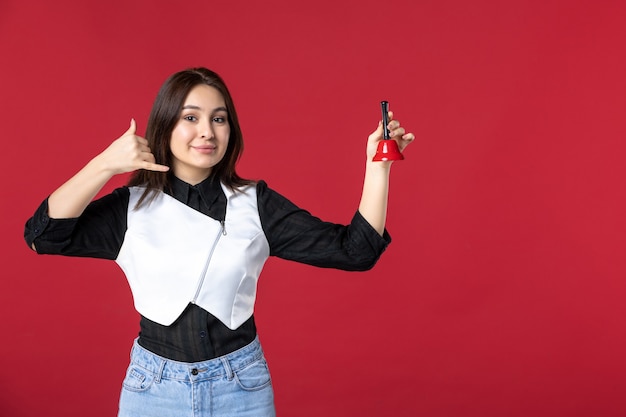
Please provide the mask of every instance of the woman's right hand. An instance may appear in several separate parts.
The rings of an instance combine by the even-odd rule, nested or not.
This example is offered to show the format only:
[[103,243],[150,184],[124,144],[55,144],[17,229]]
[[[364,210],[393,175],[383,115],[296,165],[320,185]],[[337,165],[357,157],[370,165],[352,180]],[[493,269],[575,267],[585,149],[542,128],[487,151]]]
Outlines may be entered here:
[[157,164],[146,139],[136,135],[136,122],[132,119],[129,129],[106,149],[94,158],[76,174],[51,194],[48,199],[48,215],[52,218],[74,218],[80,216],[86,207],[102,188],[114,175],[134,171],[138,169],[145,169],[164,172],[170,169],[166,166]]
[[130,127],[122,136],[117,139],[104,151],[96,157],[102,168],[114,175],[130,172],[140,169],[165,172],[169,170],[169,167],[155,163],[155,159],[148,145],[148,141],[143,137],[136,135],[136,123],[134,119],[131,119]]

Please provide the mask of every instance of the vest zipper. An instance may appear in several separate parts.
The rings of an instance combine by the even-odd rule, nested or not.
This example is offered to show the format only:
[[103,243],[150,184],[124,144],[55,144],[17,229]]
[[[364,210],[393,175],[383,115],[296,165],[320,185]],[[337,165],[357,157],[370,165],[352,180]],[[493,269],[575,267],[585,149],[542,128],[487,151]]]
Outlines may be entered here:
[[191,302],[195,305],[199,295],[205,279],[206,273],[208,269],[213,254],[222,235],[226,237],[225,223],[223,219],[220,222],[221,229],[217,235],[212,246],[206,261],[200,277],[196,292]]

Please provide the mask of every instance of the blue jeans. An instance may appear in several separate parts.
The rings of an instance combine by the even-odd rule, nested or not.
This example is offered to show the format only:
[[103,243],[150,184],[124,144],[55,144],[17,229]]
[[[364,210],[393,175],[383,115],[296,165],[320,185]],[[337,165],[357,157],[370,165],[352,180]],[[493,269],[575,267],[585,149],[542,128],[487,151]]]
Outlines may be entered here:
[[121,393],[118,417],[228,417],[235,416],[266,417],[275,416],[273,389],[266,361],[258,337],[250,344],[230,354],[211,360],[195,363],[176,362],[156,355],[138,345],[136,340],[131,353],[131,362],[128,368]]

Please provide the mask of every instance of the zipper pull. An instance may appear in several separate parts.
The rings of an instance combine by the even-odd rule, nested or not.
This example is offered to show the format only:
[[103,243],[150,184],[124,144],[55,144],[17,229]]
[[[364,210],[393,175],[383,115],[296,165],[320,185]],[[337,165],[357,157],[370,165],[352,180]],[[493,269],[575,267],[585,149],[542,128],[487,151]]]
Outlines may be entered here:
[[224,220],[220,220],[220,224],[222,229],[222,235],[224,236],[228,235],[227,234],[225,227],[225,222]]

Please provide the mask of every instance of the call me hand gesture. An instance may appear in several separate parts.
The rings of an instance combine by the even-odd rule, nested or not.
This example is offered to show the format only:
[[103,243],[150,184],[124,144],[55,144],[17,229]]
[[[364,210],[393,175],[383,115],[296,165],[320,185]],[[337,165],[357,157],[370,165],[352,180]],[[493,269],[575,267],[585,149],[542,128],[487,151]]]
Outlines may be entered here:
[[136,135],[136,122],[132,119],[128,130],[120,137],[113,142],[101,153],[94,158],[80,171],[50,195],[48,199],[48,215],[52,218],[72,218],[79,217],[86,207],[108,181],[115,175],[134,171],[138,169],[144,169],[164,172],[168,171],[169,167],[155,163],[155,159],[148,145],[148,141],[143,137]]

